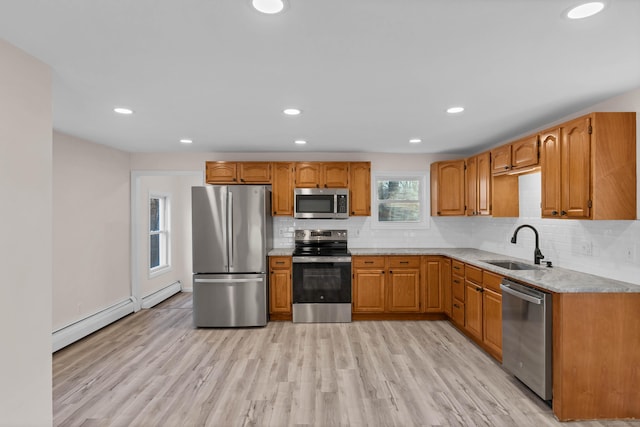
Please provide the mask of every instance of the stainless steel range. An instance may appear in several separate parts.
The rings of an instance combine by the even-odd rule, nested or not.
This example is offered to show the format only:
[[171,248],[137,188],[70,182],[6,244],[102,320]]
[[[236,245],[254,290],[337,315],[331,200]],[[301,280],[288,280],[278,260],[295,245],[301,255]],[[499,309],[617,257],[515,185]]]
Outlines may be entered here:
[[347,230],[295,230],[295,248],[293,254],[293,323],[351,322],[351,256],[347,248]]

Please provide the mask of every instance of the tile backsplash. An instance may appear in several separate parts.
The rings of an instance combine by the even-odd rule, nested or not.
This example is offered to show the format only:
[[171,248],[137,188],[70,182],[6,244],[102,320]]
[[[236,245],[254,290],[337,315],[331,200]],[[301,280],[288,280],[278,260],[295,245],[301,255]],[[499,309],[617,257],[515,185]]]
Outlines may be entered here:
[[525,228],[518,233],[518,244],[511,244],[510,239],[516,227],[523,224],[529,224],[535,227],[540,235],[540,248],[546,259],[552,261],[555,266],[611,278],[640,285],[640,221],[598,221],[542,219],[540,213],[540,198],[541,192],[540,173],[519,176],[520,206],[520,218],[465,217],[430,217],[429,228],[393,230],[373,228],[369,217],[353,217],[346,220],[299,220],[288,217],[274,217],[274,248],[293,248],[293,233],[295,229],[347,229],[349,234],[349,246],[356,248],[405,248],[470,247],[519,258],[532,262],[534,250],[534,232]]

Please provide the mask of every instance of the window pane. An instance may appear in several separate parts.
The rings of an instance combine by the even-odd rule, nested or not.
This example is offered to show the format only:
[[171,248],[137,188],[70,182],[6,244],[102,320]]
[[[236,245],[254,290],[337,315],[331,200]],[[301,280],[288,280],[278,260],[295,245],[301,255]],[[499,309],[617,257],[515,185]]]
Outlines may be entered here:
[[150,268],[156,267],[160,265],[160,235],[156,234],[150,236]]
[[420,221],[420,206],[419,202],[407,202],[403,203],[395,202],[388,202],[386,203],[380,203],[378,207],[378,221],[383,222],[391,222],[395,221],[410,222],[416,222]]
[[419,200],[419,180],[377,180],[378,200]]
[[160,231],[160,200],[157,198],[150,198],[150,231]]

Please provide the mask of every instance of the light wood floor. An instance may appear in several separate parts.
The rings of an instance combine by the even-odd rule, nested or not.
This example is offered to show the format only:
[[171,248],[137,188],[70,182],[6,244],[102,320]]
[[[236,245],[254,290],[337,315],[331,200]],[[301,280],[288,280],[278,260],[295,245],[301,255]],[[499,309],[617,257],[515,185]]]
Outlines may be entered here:
[[495,362],[445,321],[363,321],[346,324],[294,324],[290,322],[270,322],[266,328],[230,329],[193,329],[190,293],[176,295],[154,308],[136,313],[54,354],[53,361],[54,424],[61,426],[272,426],[298,425],[445,426],[639,426],[637,422],[585,422],[564,424],[556,421],[550,409]]

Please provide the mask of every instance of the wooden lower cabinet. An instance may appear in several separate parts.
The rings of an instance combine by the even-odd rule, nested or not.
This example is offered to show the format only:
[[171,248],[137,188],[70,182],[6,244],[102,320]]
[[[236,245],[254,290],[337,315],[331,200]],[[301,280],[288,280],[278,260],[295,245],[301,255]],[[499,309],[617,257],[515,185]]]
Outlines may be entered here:
[[352,265],[353,273],[353,280],[352,285],[353,293],[352,297],[353,303],[352,311],[355,313],[381,313],[385,312],[386,271],[385,266],[386,262],[385,257],[353,257]]
[[482,317],[483,313],[482,308],[483,299],[482,294],[483,291],[481,286],[467,280],[465,283],[465,330],[479,340],[482,340],[482,331],[483,321]]
[[482,303],[483,333],[483,342],[501,361],[502,357],[502,295],[489,289],[484,289]]
[[452,300],[451,317],[455,325],[456,325],[460,328],[464,328],[465,322],[465,283],[464,274],[465,267],[464,263],[456,260],[451,260],[451,286]]
[[387,304],[387,310],[390,312],[411,312],[415,313],[419,312],[421,308],[420,299],[420,256],[400,257],[387,257],[389,277],[389,286]]
[[[352,261],[352,312],[356,315],[380,315],[384,317],[368,317],[373,318],[399,318],[394,316],[400,315],[407,319],[415,319],[426,318],[431,315],[442,317],[442,309],[426,311],[424,302],[425,288],[423,272],[424,268],[424,257],[420,256],[353,256]],[[430,293],[437,296],[436,300],[440,302],[440,264],[435,275],[431,284],[436,289]],[[442,257],[436,257],[440,262]]]
[[290,320],[292,317],[292,258],[288,256],[274,256],[269,259],[270,264],[269,291],[269,312],[271,320]]
[[553,411],[560,421],[588,419],[640,418],[640,322],[640,293],[566,293],[553,295]]

